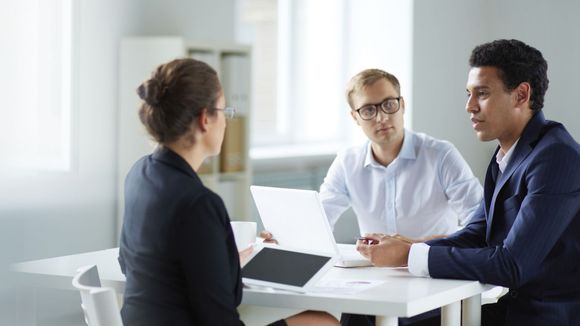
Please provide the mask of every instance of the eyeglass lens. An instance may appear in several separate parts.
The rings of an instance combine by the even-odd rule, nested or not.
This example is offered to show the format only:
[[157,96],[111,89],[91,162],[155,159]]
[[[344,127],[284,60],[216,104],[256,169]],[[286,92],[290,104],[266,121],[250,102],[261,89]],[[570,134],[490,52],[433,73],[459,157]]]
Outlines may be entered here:
[[235,109],[232,107],[228,107],[224,109],[224,112],[227,119],[233,119],[235,115]]
[[[388,114],[392,114],[398,111],[399,107],[399,98],[389,98],[382,102],[380,105],[382,111]],[[368,105],[358,110],[361,117],[366,120],[373,119],[377,114],[379,105]]]

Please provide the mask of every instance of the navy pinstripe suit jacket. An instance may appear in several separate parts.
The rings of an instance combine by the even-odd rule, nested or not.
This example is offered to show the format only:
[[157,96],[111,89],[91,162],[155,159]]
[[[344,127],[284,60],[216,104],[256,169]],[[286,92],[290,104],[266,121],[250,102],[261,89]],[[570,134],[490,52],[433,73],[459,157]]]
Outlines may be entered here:
[[534,115],[524,130],[503,174],[497,181],[498,169],[494,156],[489,164],[485,180],[484,197],[478,210],[465,228],[447,238],[428,242],[430,246],[428,266],[431,277],[477,280],[510,288],[511,294],[507,299],[506,325],[580,325],[580,146],[560,123],[545,120],[543,112]]

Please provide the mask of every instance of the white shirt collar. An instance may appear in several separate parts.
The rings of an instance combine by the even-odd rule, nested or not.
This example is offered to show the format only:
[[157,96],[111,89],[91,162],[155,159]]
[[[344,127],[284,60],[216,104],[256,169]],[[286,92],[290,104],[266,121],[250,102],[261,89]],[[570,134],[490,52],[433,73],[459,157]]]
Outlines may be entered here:
[[[395,160],[400,158],[409,159],[416,159],[416,152],[414,134],[405,129],[405,133],[402,146],[400,151]],[[383,166],[377,162],[372,153],[372,142],[368,140],[367,150],[363,167],[367,167],[368,165],[379,166]]]
[[[482,198],[481,186],[456,148],[451,144],[426,135],[407,130],[402,148],[398,158],[386,167],[373,165],[368,141],[361,145],[352,147],[340,152],[329,169],[320,190],[320,199],[332,227],[347,208],[351,207],[356,214],[361,234],[372,232],[390,234],[397,233],[412,237],[421,237],[431,234],[449,234],[457,231],[458,219],[465,222],[479,206]],[[408,148],[414,160],[407,158]]]
[[498,151],[496,155],[496,162],[499,166],[499,170],[503,173],[508,164],[511,157],[516,146],[519,141],[519,139],[511,146],[507,153],[503,154],[501,147]]

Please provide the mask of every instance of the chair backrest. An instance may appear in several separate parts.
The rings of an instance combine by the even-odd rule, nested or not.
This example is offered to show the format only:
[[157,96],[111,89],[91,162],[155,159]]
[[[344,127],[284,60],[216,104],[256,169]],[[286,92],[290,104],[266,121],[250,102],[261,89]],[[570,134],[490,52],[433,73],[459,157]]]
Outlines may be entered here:
[[80,291],[81,299],[81,306],[85,317],[85,321],[88,326],[122,326],[122,322],[114,288],[101,287],[97,266],[92,265],[79,268],[72,282],[73,286]]

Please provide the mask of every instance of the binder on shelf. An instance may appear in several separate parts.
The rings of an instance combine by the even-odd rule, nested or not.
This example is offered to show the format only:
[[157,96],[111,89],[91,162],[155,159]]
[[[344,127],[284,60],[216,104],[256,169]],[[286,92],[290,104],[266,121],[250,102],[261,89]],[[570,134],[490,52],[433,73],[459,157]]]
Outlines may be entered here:
[[245,147],[246,132],[245,128],[246,118],[242,116],[239,116],[234,119],[227,122],[227,127],[225,133],[220,156],[220,172],[224,173],[231,172],[240,172],[245,170],[246,166],[246,145]]
[[209,174],[213,173],[213,167],[215,158],[211,157],[210,157],[203,161],[201,165],[197,171],[197,174],[200,175],[205,174]]
[[227,106],[234,106],[239,114],[247,115],[249,111],[249,107],[250,77],[250,61],[248,56],[237,54],[223,54],[221,62],[221,74],[222,84],[224,89],[226,102]]

